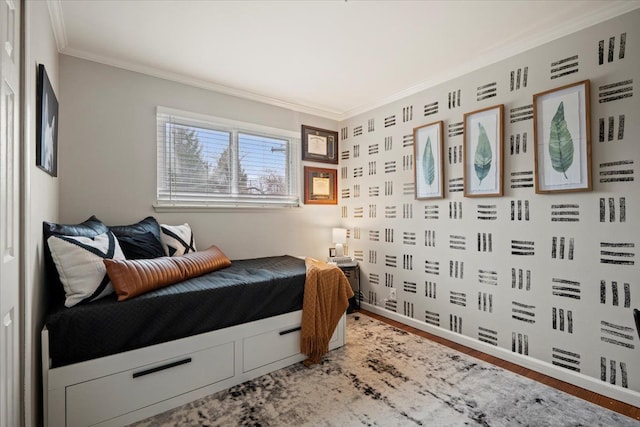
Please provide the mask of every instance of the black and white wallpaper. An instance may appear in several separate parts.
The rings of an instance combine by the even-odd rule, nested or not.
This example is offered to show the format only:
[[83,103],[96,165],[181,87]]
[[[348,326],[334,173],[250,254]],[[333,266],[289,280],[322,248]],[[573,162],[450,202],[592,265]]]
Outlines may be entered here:
[[[349,253],[361,263],[363,302],[503,349],[634,392],[640,392],[640,341],[632,310],[640,307],[640,189],[637,172],[640,156],[640,94],[636,93],[640,77],[640,9],[581,31],[340,123],[340,204],[343,225],[349,228]],[[587,192],[535,194],[533,94],[589,79],[590,103],[593,191]],[[504,103],[504,197],[465,198],[463,190],[463,114]],[[413,127],[444,120],[444,199],[420,200],[414,199]],[[397,301],[389,300],[389,288],[397,289]]]

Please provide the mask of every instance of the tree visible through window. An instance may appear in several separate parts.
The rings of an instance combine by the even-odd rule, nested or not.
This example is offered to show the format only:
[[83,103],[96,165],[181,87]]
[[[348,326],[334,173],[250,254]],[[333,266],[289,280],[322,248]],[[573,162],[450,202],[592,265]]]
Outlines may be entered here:
[[182,204],[229,205],[270,205],[297,206],[299,202],[295,175],[291,172],[297,170],[298,166],[292,167],[297,158],[293,156],[294,139],[290,136],[255,132],[251,129],[223,126],[165,114],[158,112],[158,204],[178,205]]
[[203,148],[199,140],[195,130],[179,125],[168,125],[167,131],[171,133],[170,139],[174,141],[173,152],[173,178],[172,185],[175,191],[185,192],[190,191],[197,191],[205,189],[208,183],[210,169],[209,164],[203,157],[202,152]]
[[239,133],[239,160],[240,170],[245,173],[246,181],[246,186],[241,187],[241,193],[244,189],[247,194],[255,194],[286,195],[288,190],[286,180],[287,140],[271,138],[255,135]]

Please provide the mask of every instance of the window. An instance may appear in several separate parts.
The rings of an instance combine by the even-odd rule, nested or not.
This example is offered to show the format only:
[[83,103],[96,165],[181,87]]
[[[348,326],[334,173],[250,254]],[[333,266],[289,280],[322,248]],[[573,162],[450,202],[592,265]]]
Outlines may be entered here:
[[157,153],[158,157],[157,208],[168,207],[280,207],[299,206],[298,178],[296,173],[300,167],[297,152],[299,137],[295,132],[270,128],[158,107],[157,116]]

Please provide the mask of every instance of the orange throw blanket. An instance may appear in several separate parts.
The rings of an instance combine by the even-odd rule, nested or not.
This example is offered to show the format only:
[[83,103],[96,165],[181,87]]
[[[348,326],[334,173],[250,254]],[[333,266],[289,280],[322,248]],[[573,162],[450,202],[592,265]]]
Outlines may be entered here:
[[344,274],[337,266],[328,264],[311,258],[305,258],[306,275],[303,304],[301,332],[301,352],[309,357],[303,362],[307,366],[320,362],[323,355],[327,353],[330,339],[339,321],[349,304],[348,299],[354,296],[351,286]]

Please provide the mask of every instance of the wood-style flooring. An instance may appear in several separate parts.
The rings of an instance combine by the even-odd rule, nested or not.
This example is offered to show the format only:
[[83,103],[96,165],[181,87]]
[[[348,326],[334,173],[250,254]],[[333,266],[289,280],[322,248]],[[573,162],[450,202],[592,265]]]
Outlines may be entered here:
[[598,405],[635,419],[640,421],[640,408],[621,402],[588,390],[531,370],[454,342],[423,331],[390,319],[369,311],[361,309],[359,312],[389,324],[400,329],[417,335],[441,344],[463,353],[526,377]]

